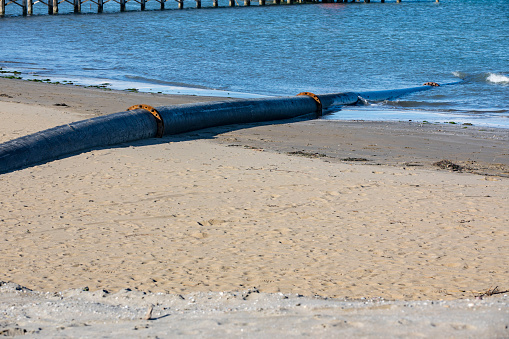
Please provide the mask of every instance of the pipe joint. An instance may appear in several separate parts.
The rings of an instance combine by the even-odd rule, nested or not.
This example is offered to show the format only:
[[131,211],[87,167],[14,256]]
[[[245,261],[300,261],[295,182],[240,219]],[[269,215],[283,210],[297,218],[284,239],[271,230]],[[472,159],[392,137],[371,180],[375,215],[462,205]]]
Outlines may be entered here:
[[317,109],[316,114],[317,112],[317,117],[321,117],[323,114],[323,108],[322,103],[320,99],[316,94],[309,92],[302,92],[296,95],[299,96],[308,96],[315,100],[315,101],[317,105]]
[[161,138],[164,134],[164,124],[163,120],[161,116],[157,110],[151,106],[142,104],[138,105],[134,105],[128,108],[127,110],[129,111],[137,109],[141,109],[145,110],[149,112],[155,117],[157,124],[157,128],[156,137]]

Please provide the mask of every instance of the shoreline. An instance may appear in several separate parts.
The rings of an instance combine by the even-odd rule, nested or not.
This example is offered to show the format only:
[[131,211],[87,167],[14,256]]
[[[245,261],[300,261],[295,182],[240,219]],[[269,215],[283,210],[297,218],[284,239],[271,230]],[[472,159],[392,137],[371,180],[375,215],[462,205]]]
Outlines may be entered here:
[[146,80],[118,80],[102,78],[91,78],[76,76],[65,76],[56,74],[50,75],[42,75],[32,72],[25,74],[19,70],[3,70],[0,66],[0,74],[4,74],[0,79],[14,80],[51,85],[57,85],[87,88],[95,88],[110,91],[117,91],[121,92],[126,91],[132,93],[158,94],[178,96],[191,96],[241,99],[270,97],[270,95],[266,95],[232,91],[209,88],[203,86],[181,83],[169,83]]
[[[164,330],[156,324],[184,326],[194,319],[204,335],[241,333],[237,323],[219,329],[209,323],[242,314],[239,321],[252,333],[268,333],[263,324],[276,317],[286,324],[296,324],[296,336],[307,331],[311,322],[325,332],[375,336],[373,325],[387,328],[387,336],[403,335],[417,329],[428,335],[435,333],[507,336],[508,293],[478,300],[473,297],[497,286],[499,291],[509,290],[507,239],[509,184],[507,176],[507,133],[503,130],[399,123],[337,122],[314,120],[225,126],[93,150],[28,168],[0,175],[4,197],[0,203],[4,259],[0,264],[0,281],[17,283],[0,286],[1,311],[14,307],[8,319],[0,321],[0,329],[44,329],[32,335],[51,335],[62,324],[62,333],[80,337],[93,336],[90,331],[106,331],[105,322],[115,327],[114,332],[139,335],[143,325],[150,335]],[[166,105],[217,98],[154,95],[0,80],[0,141],[101,114],[113,113],[134,104]],[[473,173],[438,170],[432,163],[447,158],[458,164],[476,163]],[[104,312],[104,319],[97,319],[89,303],[104,303],[132,307],[134,313],[123,314],[120,306]],[[202,317],[197,319],[185,312],[172,324],[179,311],[170,299],[182,296]],[[135,320],[147,310],[149,300],[154,306],[155,322]],[[371,313],[350,311],[368,300],[376,300]],[[425,300],[445,300],[439,317],[429,318],[437,309]],[[59,317],[68,309],[82,310],[81,319]],[[331,299],[328,305],[310,306],[314,295]],[[347,299],[357,304],[340,310],[331,304]],[[243,303],[248,290],[252,303],[231,307],[232,300]],[[261,302],[269,303],[267,313],[256,309]],[[287,296],[293,305],[280,304],[280,298]],[[477,319],[492,319],[493,324],[479,322],[469,327]],[[17,284],[39,291],[35,296]],[[335,321],[351,321],[350,326],[340,326]],[[412,320],[394,327],[403,318]],[[210,296],[217,304],[206,303]]]
[[148,93],[132,92],[125,90],[113,90],[102,88],[73,85],[56,84],[37,82],[33,82],[21,79],[8,79],[0,77],[0,101],[31,105],[36,105],[55,108],[64,113],[68,111],[81,114],[86,118],[113,113],[120,112],[136,104],[148,104],[155,107],[159,106],[176,105],[186,103],[190,103],[223,100],[238,100],[233,98],[223,98],[211,96],[169,95],[154,93]]
[[[58,75],[50,76],[29,75],[23,79],[20,72],[15,70],[5,71],[0,72],[13,75],[0,77],[0,79],[22,81],[50,85],[67,86],[87,89],[92,88],[120,93],[137,93],[163,96],[186,97],[192,97],[205,98],[200,101],[210,101],[210,97],[218,100],[227,100],[261,98],[268,98],[274,95],[230,91],[206,88],[202,86],[194,86],[189,84],[169,83],[168,84],[137,81],[86,78],[74,77],[63,77]],[[321,120],[334,121],[358,121],[395,123],[414,122],[418,124],[430,124],[438,126],[457,125],[463,128],[469,128],[473,126],[482,129],[499,129],[507,131],[509,127],[506,117],[500,117],[482,118],[464,113],[424,111],[412,110],[406,111],[395,108],[379,110],[374,103],[367,106],[344,106],[338,111],[330,110]],[[363,120],[356,118],[362,113]]]

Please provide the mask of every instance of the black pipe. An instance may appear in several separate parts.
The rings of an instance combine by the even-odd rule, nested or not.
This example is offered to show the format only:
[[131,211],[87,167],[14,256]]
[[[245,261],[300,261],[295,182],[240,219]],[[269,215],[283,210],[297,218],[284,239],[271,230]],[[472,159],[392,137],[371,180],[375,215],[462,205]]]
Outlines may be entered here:
[[[315,113],[332,106],[355,104],[361,98],[369,100],[389,100],[410,93],[429,89],[433,86],[422,86],[406,89],[358,93],[352,92],[318,95],[275,98],[249,99],[239,101],[213,102],[157,107],[156,109],[163,121],[165,135],[182,133],[206,128],[232,124],[247,123],[288,119],[311,114],[316,117]],[[158,129],[156,120],[152,114],[144,109],[135,109],[76,122],[42,131],[0,144],[0,173],[4,173],[43,162],[49,161],[61,156],[89,149],[155,137]]]

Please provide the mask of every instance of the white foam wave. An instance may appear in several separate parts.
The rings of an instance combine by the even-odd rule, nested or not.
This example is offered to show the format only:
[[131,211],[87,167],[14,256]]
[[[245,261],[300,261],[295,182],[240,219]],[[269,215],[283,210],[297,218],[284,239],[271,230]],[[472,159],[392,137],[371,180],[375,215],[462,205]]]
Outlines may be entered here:
[[453,76],[463,79],[466,77],[465,73],[457,71],[453,71],[455,72],[452,72]]
[[500,74],[490,73],[487,78],[487,81],[494,83],[498,83],[509,84],[509,76]]

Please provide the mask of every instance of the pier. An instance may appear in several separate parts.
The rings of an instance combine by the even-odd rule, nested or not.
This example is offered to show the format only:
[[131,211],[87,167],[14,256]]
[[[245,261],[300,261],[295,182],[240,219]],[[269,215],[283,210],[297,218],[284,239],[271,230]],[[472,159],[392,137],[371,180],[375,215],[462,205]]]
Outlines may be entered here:
[[[146,10],[146,5],[148,1],[158,2],[157,7],[164,11],[166,8],[165,4],[172,0],[34,0],[0,0],[0,17],[4,17],[6,13],[6,6],[11,6],[21,8],[21,15],[26,16],[34,15],[34,6],[47,6],[47,13],[51,15],[59,13],[59,5],[67,3],[71,5],[74,13],[82,13],[82,7],[85,3],[89,3],[91,10],[94,6],[96,13],[103,13],[105,5],[109,2],[118,4],[119,11],[122,12],[126,11],[126,6],[128,2],[139,4],[139,10],[143,11]],[[272,5],[280,5],[285,4],[287,5],[309,3],[354,3],[359,2],[370,3],[372,0],[272,0],[268,1],[264,0],[258,0],[257,2],[259,6]],[[243,6],[250,6],[252,2],[257,0],[240,0],[243,1],[242,5],[236,0],[228,0],[228,7]],[[191,6],[197,8],[202,8],[202,0],[187,0],[186,4],[192,4]],[[212,2],[209,7],[217,8],[219,5],[219,0],[208,0]],[[176,0],[178,9],[184,9],[184,0]],[[404,0],[390,0],[386,2],[393,2],[400,3]],[[385,3],[385,0],[379,0],[375,2]],[[434,0],[436,3],[440,0]]]

